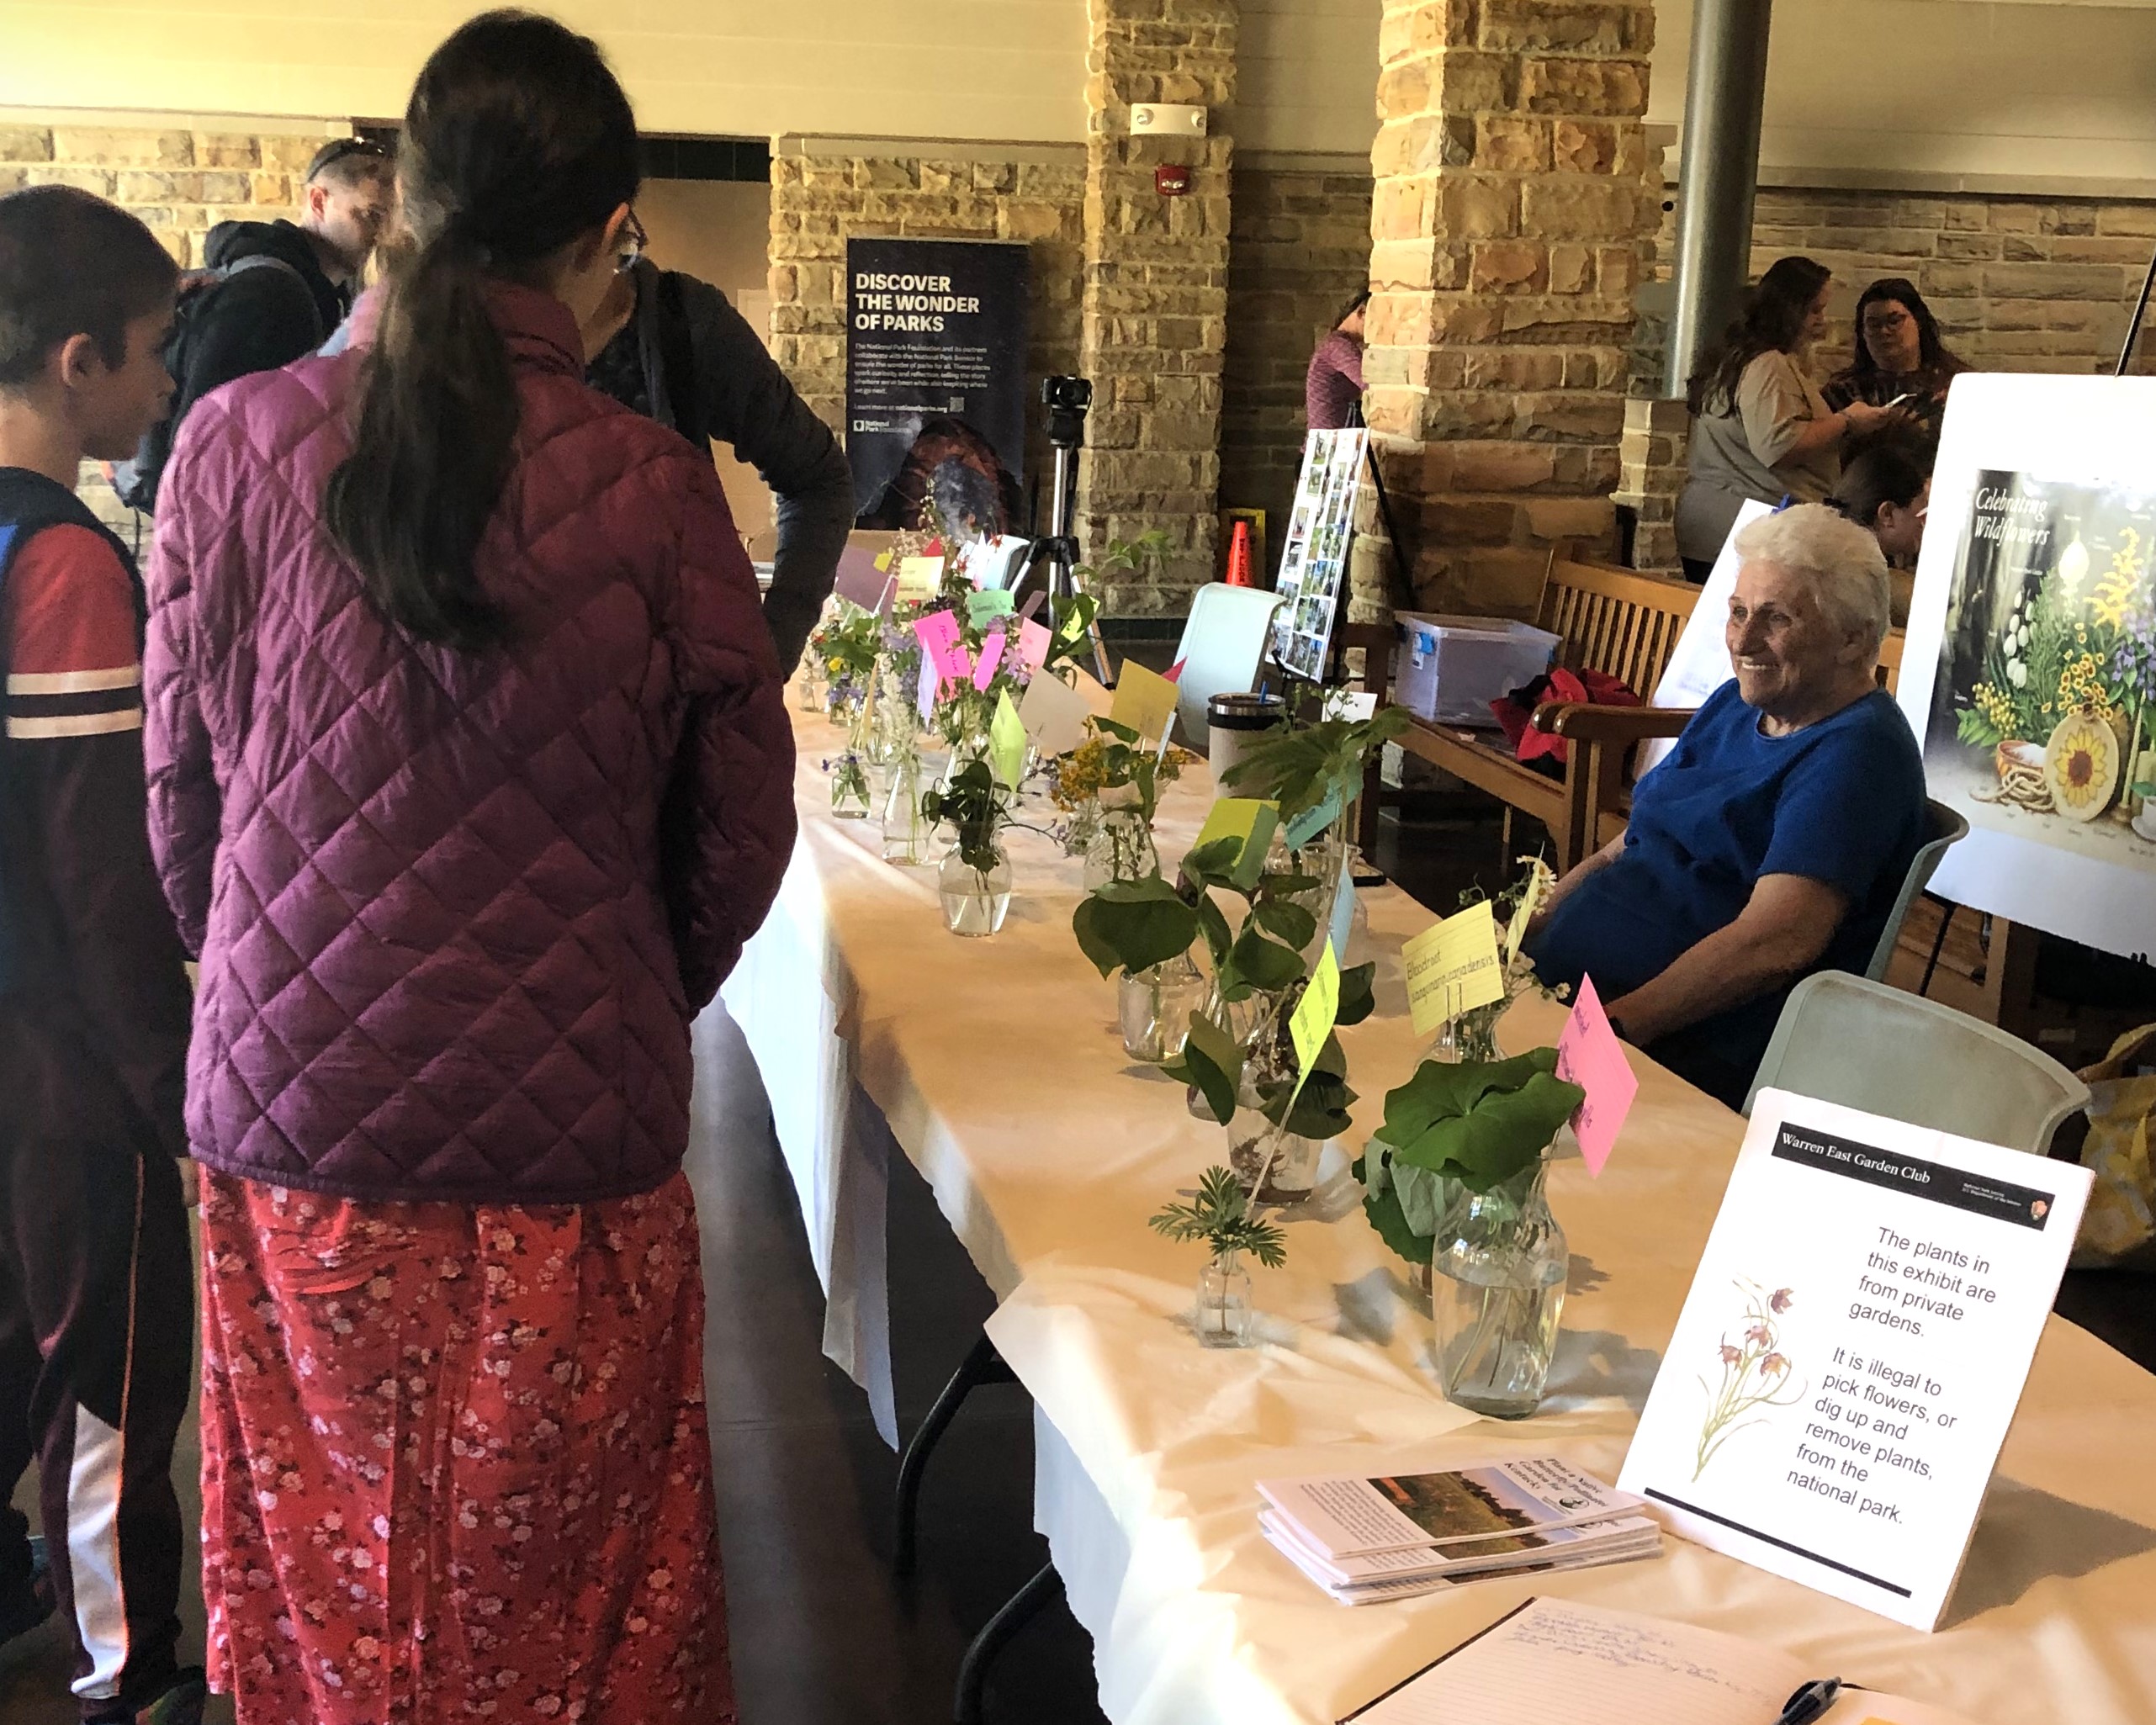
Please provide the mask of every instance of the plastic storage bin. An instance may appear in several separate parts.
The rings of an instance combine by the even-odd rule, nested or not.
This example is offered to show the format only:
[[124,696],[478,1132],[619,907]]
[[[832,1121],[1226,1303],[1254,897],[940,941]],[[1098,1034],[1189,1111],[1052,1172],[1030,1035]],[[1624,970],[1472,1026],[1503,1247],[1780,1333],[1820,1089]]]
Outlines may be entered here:
[[1560,636],[1524,623],[1504,618],[1403,612],[1396,613],[1401,647],[1396,668],[1394,700],[1423,719],[1450,724],[1496,728],[1497,722],[1489,705],[1548,670],[1560,644]]

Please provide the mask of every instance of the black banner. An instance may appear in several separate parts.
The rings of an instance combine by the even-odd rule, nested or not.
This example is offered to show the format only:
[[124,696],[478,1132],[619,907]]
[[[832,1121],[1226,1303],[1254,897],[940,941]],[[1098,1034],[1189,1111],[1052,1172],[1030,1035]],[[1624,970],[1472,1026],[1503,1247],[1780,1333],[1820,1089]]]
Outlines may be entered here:
[[922,500],[933,486],[944,518],[960,517],[981,534],[1023,529],[1020,505],[1026,393],[1028,249],[1025,245],[946,240],[850,238],[847,242],[847,451],[854,474],[857,526],[903,530],[919,525]]
[[2054,1199],[2051,1193],[1979,1176],[1923,1159],[1838,1139],[1820,1131],[1783,1124],[1772,1156],[2042,1232],[2047,1225]]

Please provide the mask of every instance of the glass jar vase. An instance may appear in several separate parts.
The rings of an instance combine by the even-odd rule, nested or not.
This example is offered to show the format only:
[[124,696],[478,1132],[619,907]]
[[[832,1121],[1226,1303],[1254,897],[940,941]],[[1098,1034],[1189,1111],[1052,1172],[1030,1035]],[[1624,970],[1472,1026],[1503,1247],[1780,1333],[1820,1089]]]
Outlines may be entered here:
[[[946,926],[953,934],[970,937],[990,936],[999,931],[1006,917],[1012,889],[1012,871],[1009,859],[1000,844],[990,839],[983,848],[961,841],[945,855],[939,866],[938,889]],[[968,850],[978,855],[983,848],[992,858],[991,865],[983,870],[967,860]]]
[[863,818],[869,813],[871,794],[864,758],[850,749],[842,751],[831,763],[830,793],[832,814],[838,818]]
[[1193,1331],[1201,1347],[1236,1349],[1253,1345],[1257,1339],[1251,1277],[1242,1267],[1240,1252],[1230,1251],[1216,1256],[1200,1275],[1191,1319]]
[[1462,1187],[1433,1242],[1433,1303],[1441,1388],[1454,1404],[1493,1418],[1518,1419],[1533,1415],[1542,1399],[1559,1331],[1569,1267],[1567,1238],[1549,1208],[1545,1193],[1547,1160],[1539,1160],[1484,1193]]
[[1267,1092],[1293,1078],[1291,1050],[1285,1066],[1269,1044],[1248,1051],[1238,1086],[1237,1113],[1227,1126],[1229,1167],[1256,1205],[1290,1205],[1307,1200],[1316,1183],[1318,1161],[1324,1143],[1277,1127],[1263,1112]]
[[1158,1065],[1180,1056],[1188,1036],[1190,1016],[1205,1008],[1210,988],[1209,982],[1188,952],[1141,971],[1124,973],[1118,984],[1118,1016],[1124,1050],[1131,1060]]
[[900,741],[891,759],[889,783],[885,796],[882,818],[882,860],[904,867],[924,862],[931,828],[922,812],[923,775],[919,756],[911,737]]
[[1112,881],[1135,881],[1159,873],[1159,861],[1150,828],[1140,811],[1134,807],[1104,808],[1098,824],[1089,839],[1084,855],[1083,889],[1089,893]]

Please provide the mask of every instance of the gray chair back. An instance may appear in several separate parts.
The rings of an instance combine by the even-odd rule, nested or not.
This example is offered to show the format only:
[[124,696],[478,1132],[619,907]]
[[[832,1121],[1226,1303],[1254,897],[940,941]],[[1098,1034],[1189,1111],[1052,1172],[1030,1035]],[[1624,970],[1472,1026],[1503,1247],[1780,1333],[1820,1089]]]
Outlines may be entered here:
[[1184,743],[1202,752],[1208,745],[1207,705],[1212,695],[1249,692],[1256,688],[1274,611],[1281,601],[1270,591],[1214,582],[1197,590],[1176,654],[1184,667],[1179,680],[1178,718]]
[[1865,974],[1869,980],[1883,981],[1908,911],[1929,881],[1947,849],[1969,833],[1969,823],[1960,813],[1934,799],[1928,798],[1926,839],[1912,861]]
[[1827,971],[1805,978],[1790,992],[1745,1103],[1747,1116],[1760,1090],[1772,1087],[1839,1103],[1919,1126],[2040,1155],[2047,1153],[2057,1126],[2089,1103],[2090,1089],[2074,1073],[2040,1050],[1990,1025],[1936,1002],[1867,979]]

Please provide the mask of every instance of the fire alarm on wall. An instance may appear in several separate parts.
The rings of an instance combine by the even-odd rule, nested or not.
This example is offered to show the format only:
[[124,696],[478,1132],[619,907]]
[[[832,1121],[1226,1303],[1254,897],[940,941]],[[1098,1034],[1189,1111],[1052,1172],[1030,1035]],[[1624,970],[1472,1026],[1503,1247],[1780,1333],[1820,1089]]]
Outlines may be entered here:
[[1133,135],[1156,135],[1205,136],[1207,130],[1207,109],[1202,106],[1147,103],[1132,105],[1131,126]]
[[1166,164],[1155,167],[1156,191],[1163,197],[1179,197],[1185,194],[1189,188],[1190,169],[1185,165]]

